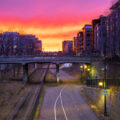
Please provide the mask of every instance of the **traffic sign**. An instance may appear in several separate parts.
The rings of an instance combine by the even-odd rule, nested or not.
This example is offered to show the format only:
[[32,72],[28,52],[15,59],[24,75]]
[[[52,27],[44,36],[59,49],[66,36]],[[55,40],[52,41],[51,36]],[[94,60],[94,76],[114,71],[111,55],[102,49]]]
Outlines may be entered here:
[[109,92],[107,91],[109,90],[103,90],[102,93],[104,96],[107,96]]

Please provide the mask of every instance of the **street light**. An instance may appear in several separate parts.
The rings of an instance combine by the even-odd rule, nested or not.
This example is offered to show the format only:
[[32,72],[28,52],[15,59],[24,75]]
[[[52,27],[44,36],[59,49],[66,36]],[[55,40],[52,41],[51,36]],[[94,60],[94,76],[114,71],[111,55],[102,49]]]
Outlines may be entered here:
[[83,69],[83,65],[81,65],[80,68]]
[[[105,39],[104,44],[104,58],[105,56],[104,65],[105,69],[104,70],[104,90],[108,89],[107,88],[106,85],[107,83],[107,81],[106,76],[107,78],[106,74],[107,70],[106,65],[107,60],[106,62],[106,52],[107,44]],[[107,116],[107,99],[105,94],[104,99],[104,116]]]
[[[106,84],[107,84],[106,75],[106,70],[107,72],[106,65],[106,57],[105,55],[104,66],[105,64],[104,75],[104,90],[106,90],[107,89]],[[107,97],[106,99],[107,96],[105,94],[104,99],[104,116],[107,116]]]
[[87,81],[87,75],[91,70],[90,66],[87,64],[82,64],[84,65],[80,65],[81,75],[81,79],[82,77],[82,72],[84,71],[86,78]]
[[82,79],[82,73],[84,69],[84,66],[82,65],[80,65],[81,75],[81,81]]
[[85,63],[84,68],[85,69],[87,69],[87,65]]
[[89,71],[90,71],[90,68],[86,69]]
[[16,49],[17,48],[17,44],[16,46],[15,44],[13,48]]
[[99,82],[98,85],[101,87],[103,87],[103,82]]

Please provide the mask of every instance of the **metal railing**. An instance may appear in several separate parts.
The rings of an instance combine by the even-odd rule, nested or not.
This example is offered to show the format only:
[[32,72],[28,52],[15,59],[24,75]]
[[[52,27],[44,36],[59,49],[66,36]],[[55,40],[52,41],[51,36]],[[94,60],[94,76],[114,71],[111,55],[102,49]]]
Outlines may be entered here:
[[[92,87],[104,88],[104,79],[90,79],[86,80],[86,85]],[[118,89],[120,89],[120,78],[116,79],[106,79],[106,83],[105,83],[107,88],[111,88],[112,87]]]

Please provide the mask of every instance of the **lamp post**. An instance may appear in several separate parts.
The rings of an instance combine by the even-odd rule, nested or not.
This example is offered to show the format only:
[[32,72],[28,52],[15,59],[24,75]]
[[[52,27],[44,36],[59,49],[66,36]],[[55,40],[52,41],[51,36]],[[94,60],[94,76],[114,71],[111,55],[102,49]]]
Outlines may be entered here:
[[81,81],[82,79],[82,74],[84,67],[83,65],[80,66],[81,74]]
[[92,88],[92,69],[93,71],[92,66],[92,58],[91,56],[90,67],[90,76],[91,86]]
[[86,81],[87,79],[88,73],[90,73],[91,69],[88,65],[85,64],[80,66],[81,74],[81,80],[82,78],[82,73],[84,70]]
[[[107,84],[106,75],[106,58],[105,56],[104,66],[105,64],[104,75],[104,90],[106,90],[107,89],[106,84]],[[107,97],[106,99],[107,96],[105,94],[104,99],[104,116],[107,116],[107,102],[106,104],[107,101]]]
[[[106,77],[106,71],[107,73],[106,69],[107,71],[106,66],[106,61],[107,63],[106,58],[106,49],[107,45],[106,44],[106,39],[104,42],[104,58],[105,56],[104,65],[104,90],[108,89],[107,88],[106,86],[107,82]],[[104,95],[104,116],[107,116],[107,104],[106,101],[107,103],[107,98],[106,97],[108,96]]]
[[87,70],[88,66],[85,64],[84,63],[84,67],[85,77],[86,81],[88,81],[87,76]]

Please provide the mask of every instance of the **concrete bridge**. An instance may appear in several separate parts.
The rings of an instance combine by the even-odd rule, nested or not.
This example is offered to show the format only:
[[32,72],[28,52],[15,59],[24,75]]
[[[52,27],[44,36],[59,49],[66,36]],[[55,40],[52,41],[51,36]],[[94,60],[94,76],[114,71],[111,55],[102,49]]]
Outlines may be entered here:
[[16,57],[12,56],[14,57],[0,57],[0,64],[19,64],[23,65],[23,81],[26,83],[28,80],[28,64],[35,63],[47,63],[56,64],[56,73],[57,81],[59,81],[58,72],[59,74],[59,66],[60,64],[69,63],[80,63],[84,64],[85,63],[89,63],[93,61],[96,61],[104,59],[100,57],[88,57],[72,56],[23,56],[19,57],[15,56]]
[[38,57],[32,56],[31,57],[27,56],[23,57],[19,57],[15,56],[16,57],[0,57],[0,64],[23,64],[21,65],[32,63],[51,63],[55,64],[70,63],[91,63],[89,62],[93,59],[96,60],[101,58],[82,57],[74,56],[54,56],[56,57],[48,56],[42,56]]

